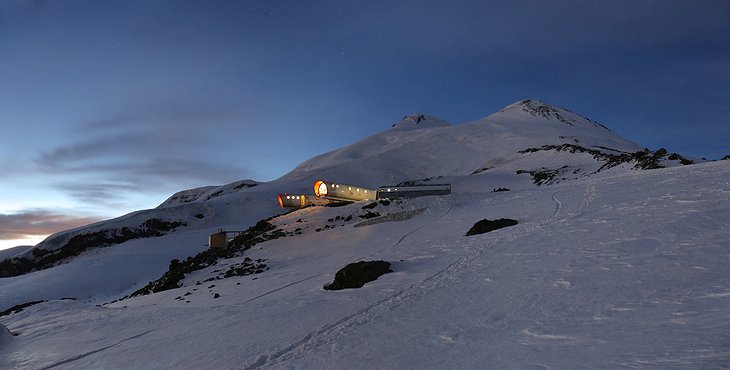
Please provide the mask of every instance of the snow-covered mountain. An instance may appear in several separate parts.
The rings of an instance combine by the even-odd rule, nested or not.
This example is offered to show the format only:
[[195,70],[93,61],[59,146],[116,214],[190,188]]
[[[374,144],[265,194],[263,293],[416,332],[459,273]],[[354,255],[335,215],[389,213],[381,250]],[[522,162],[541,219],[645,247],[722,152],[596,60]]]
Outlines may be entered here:
[[[221,186],[210,186],[177,192],[155,209],[136,212],[119,218],[53,235],[25,254],[15,266],[0,268],[0,276],[9,276],[49,267],[70,259],[89,248],[120,243],[137,238],[163,235],[174,230],[187,230],[223,228],[235,230],[281,211],[272,200],[277,192],[310,192],[312,183],[320,178],[372,187],[408,181],[425,180],[440,176],[455,177],[488,172],[489,179],[512,178],[519,171],[526,180],[538,173],[554,171],[549,175],[572,178],[588,175],[600,168],[606,159],[597,160],[596,152],[611,155],[638,151],[640,147],[617,136],[601,125],[574,113],[536,100],[526,100],[511,105],[494,114],[479,120],[453,126],[440,119],[422,114],[408,115],[388,129],[345,147],[310,159],[276,181],[266,183],[244,180]],[[570,146],[569,150],[559,150],[561,145]],[[575,148],[581,148],[577,154]]]
[[[336,181],[357,183],[367,187],[438,176],[462,176],[487,167],[500,171],[532,170],[546,163],[561,164],[560,160],[542,154],[539,159],[529,155],[521,155],[519,151],[551,145],[569,144],[612,154],[641,150],[639,146],[619,137],[603,126],[569,111],[534,100],[526,100],[511,105],[494,114],[478,120],[453,126],[439,119],[419,114],[407,116],[390,130],[379,133],[337,150],[317,156],[303,163],[280,179],[285,181],[308,180],[318,177],[330,178]],[[580,160],[581,164],[598,164],[589,154],[589,158]]]
[[[243,180],[231,184],[180,191],[155,208],[53,235],[33,249],[0,264],[8,277],[0,279],[0,311],[25,302],[49,300],[0,317],[0,323],[17,335],[0,339],[0,368],[511,368],[726,367],[730,306],[729,247],[725,222],[730,212],[730,160],[682,167],[691,160],[662,150],[651,152],[618,136],[602,125],[572,112],[537,100],[524,100],[479,120],[455,125],[420,113],[408,116],[382,131],[343,148],[309,159],[274,182]],[[336,207],[312,207],[285,214],[275,200],[277,192],[310,193],[313,182],[319,178],[371,187],[399,183],[451,182],[453,195]],[[321,289],[343,265],[360,260],[389,260],[394,271],[358,289],[334,292]],[[219,229],[244,231],[253,225],[228,253],[206,253],[208,235]],[[516,219],[519,225],[468,238],[464,234],[478,219]]]

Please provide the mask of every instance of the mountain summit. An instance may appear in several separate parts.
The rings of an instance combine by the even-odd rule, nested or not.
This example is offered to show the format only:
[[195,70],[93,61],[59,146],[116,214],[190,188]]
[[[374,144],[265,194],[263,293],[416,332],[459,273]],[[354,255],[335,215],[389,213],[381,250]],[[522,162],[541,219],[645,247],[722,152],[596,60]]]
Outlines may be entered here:
[[609,131],[609,129],[601,124],[590,119],[575,113],[567,109],[553,106],[545,102],[538,100],[523,100],[514,103],[500,110],[498,114],[507,114],[514,115],[515,112],[522,113],[526,113],[533,117],[541,117],[549,121],[553,120],[571,126],[591,126]]
[[417,113],[404,116],[402,120],[398,122],[393,124],[392,127],[398,129],[417,129],[450,126],[448,122],[436,117],[430,116],[420,113]]
[[371,186],[427,177],[469,175],[476,170],[497,164],[504,170],[513,172],[532,168],[506,166],[510,163],[520,162],[524,157],[519,151],[551,145],[577,145],[587,149],[617,153],[638,151],[641,147],[620,137],[598,123],[562,108],[558,108],[537,100],[523,100],[510,105],[496,113],[481,119],[457,125],[451,125],[440,119],[420,114],[410,115],[394,125],[394,129],[382,131],[342,148],[315,157],[304,162],[279,180],[291,181],[321,177]]

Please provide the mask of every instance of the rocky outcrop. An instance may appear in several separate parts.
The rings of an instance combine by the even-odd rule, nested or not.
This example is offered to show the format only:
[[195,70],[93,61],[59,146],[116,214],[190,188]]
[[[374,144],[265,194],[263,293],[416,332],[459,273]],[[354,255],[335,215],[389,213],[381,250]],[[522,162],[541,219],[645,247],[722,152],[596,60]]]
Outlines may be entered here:
[[502,218],[503,219],[492,220],[484,219],[477,222],[467,231],[466,236],[469,236],[481,234],[496,230],[502,228],[517,225],[518,221],[512,219],[508,219]]
[[79,234],[72,237],[64,244],[60,248],[51,250],[38,248],[34,248],[31,252],[31,256],[14,257],[0,262],[0,277],[9,277],[22,275],[32,271],[46,269],[54,266],[60,262],[79,255],[89,249],[109,246],[122,243],[134,239],[161,236],[181,226],[185,226],[186,222],[179,220],[171,221],[152,218],[135,227],[123,227]]
[[360,261],[355,263],[351,263],[338,271],[333,282],[324,286],[325,290],[338,290],[345,289],[360,288],[367,283],[375,280],[382,275],[393,271],[390,269],[391,263],[379,260],[377,261]]

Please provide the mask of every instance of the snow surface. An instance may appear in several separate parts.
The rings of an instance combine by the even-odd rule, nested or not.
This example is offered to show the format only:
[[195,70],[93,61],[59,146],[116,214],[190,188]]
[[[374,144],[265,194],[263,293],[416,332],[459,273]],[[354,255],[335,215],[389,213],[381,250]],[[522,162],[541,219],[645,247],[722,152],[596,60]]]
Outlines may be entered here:
[[21,255],[27,252],[33,248],[32,246],[16,246],[18,247],[14,247],[6,249],[0,250],[0,261],[1,261],[7,258],[11,258],[17,256],[17,255]]
[[[132,224],[151,215],[167,219],[183,218],[192,224],[163,237],[133,240],[111,247],[95,249],[54,268],[0,280],[0,310],[31,300],[52,299],[0,318],[0,323],[19,335],[0,342],[0,369],[60,368],[166,369],[353,368],[485,369],[686,368],[721,369],[730,367],[730,242],[727,219],[730,214],[730,165],[728,161],[644,171],[622,167],[588,176],[600,164],[587,154],[560,152],[516,153],[526,148],[578,140],[583,145],[633,151],[638,147],[593,122],[559,108],[537,110],[559,115],[571,124],[525,111],[544,103],[517,103],[486,119],[455,126],[393,128],[308,161],[277,181],[239,189],[229,186],[214,198],[200,200],[215,189],[198,192],[195,200],[163,206],[107,222],[116,225]],[[163,274],[171,258],[183,258],[203,250],[209,233],[218,228],[240,230],[281,210],[274,209],[276,191],[307,191],[320,171],[334,177],[324,178],[367,186],[427,177],[445,176],[437,181],[452,183],[453,194],[379,204],[372,210],[384,216],[381,221],[360,226],[363,202],[337,208],[309,207],[271,220],[281,230],[302,233],[258,244],[242,255],[186,276],[181,288],[110,303]],[[348,262],[380,259],[392,262],[394,271],[359,289],[327,291],[322,288]],[[550,186],[536,187],[528,175],[517,175],[514,169],[559,168],[567,163],[586,174]],[[270,269],[260,274],[207,281],[246,258],[263,259]],[[513,218],[520,224],[478,236],[463,236],[476,220]],[[469,175],[486,164],[489,170]],[[512,191],[491,192],[500,186]],[[192,216],[204,211],[204,219]]]

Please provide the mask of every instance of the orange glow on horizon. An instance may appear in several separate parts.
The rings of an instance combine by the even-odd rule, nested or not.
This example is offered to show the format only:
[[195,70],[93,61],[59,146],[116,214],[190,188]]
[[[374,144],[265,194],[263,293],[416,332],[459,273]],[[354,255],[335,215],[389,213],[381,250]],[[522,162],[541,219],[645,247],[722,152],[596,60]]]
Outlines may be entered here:
[[44,240],[48,235],[31,235],[26,238],[22,239],[6,240],[0,240],[0,250],[8,249],[19,246],[34,246]]

